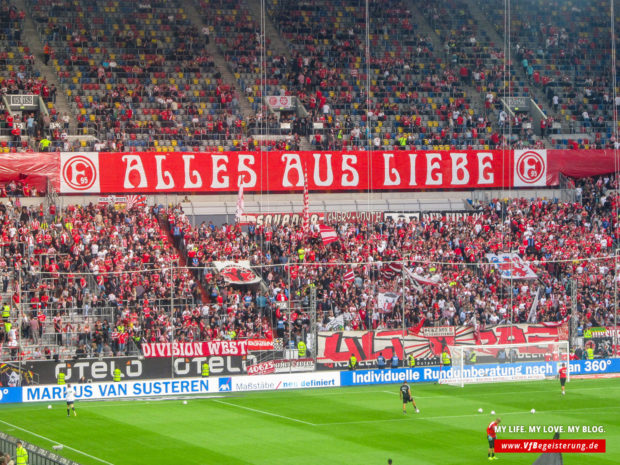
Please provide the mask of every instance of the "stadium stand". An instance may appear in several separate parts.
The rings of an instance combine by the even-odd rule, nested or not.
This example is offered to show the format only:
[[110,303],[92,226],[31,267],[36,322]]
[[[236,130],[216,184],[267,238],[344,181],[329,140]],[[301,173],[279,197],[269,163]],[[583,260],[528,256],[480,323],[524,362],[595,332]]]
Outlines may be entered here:
[[[417,1],[392,0],[370,4],[368,30],[369,56],[365,56],[366,20],[362,3],[356,0],[314,1],[267,0],[267,14],[286,48],[277,50],[270,38],[263,38],[249,2],[216,0],[123,2],[111,0],[28,0],[26,12],[7,1],[1,3],[0,93],[4,96],[26,92],[43,96],[50,121],[63,123],[49,132],[43,118],[31,124],[4,106],[0,115],[0,147],[3,153],[36,149],[35,141],[50,137],[50,150],[183,152],[266,149],[353,149],[486,150],[504,147],[618,148],[612,116],[620,101],[612,99],[607,25],[599,14],[605,2],[524,0],[513,5],[510,73],[505,65],[503,2],[460,0]],[[10,326],[0,327],[3,354],[16,359],[135,352],[142,342],[282,335],[287,322],[278,302],[295,301],[292,337],[299,337],[311,320],[303,309],[311,282],[317,286],[319,329],[380,329],[419,325],[473,325],[562,320],[573,305],[581,321],[604,326],[613,318],[610,250],[617,246],[617,178],[610,176],[578,181],[579,198],[572,202],[536,199],[497,199],[476,204],[474,213],[463,217],[441,216],[427,220],[404,218],[329,224],[339,236],[336,243],[325,246],[317,229],[307,238],[298,226],[262,226],[245,232],[238,226],[195,225],[180,206],[137,207],[122,213],[106,206],[69,204],[57,213],[34,207],[21,207],[16,199],[0,205],[2,245],[0,271],[4,301],[11,305],[22,295],[28,310],[25,315],[10,314]],[[477,266],[491,252],[514,249],[540,272],[540,283],[507,289],[490,265]],[[247,260],[263,284],[246,293],[230,285],[216,272],[214,261]],[[39,59],[51,64],[70,103],[79,143],[66,142],[71,125],[56,112],[53,90],[35,65]],[[509,114],[500,100],[506,96],[533,99],[547,127],[538,126],[532,112]],[[45,56],[37,57],[23,43],[23,21],[28,14],[35,22]],[[25,197],[40,194],[26,183],[11,181],[2,187],[0,197]],[[276,112],[263,99],[270,95],[295,98],[300,105],[296,112]],[[378,307],[378,293],[403,292],[405,306],[386,311]],[[17,330],[29,342],[19,354],[15,348]],[[220,58],[234,78],[223,79]],[[534,300],[539,300],[537,315],[528,314]],[[397,285],[399,277],[411,283],[404,291]],[[251,113],[243,113],[241,98],[250,105]],[[188,6],[198,11],[200,18],[190,17]],[[12,133],[19,123],[24,133]],[[576,305],[570,298],[576,285]]]
[[0,150],[4,153],[21,151],[37,147],[35,141],[45,135],[60,138],[60,131],[54,135],[50,129],[50,122],[56,118],[55,102],[57,89],[39,72],[35,65],[35,58],[29,47],[25,45],[23,38],[23,24],[26,13],[8,2],[1,2],[0,35],[0,66],[2,71],[0,75],[0,98],[11,95],[28,94],[41,97],[46,108],[41,112],[11,112],[2,101],[0,112]]
[[[528,0],[514,5],[510,24],[514,47],[513,52],[515,66],[526,69],[533,85],[541,90],[547,109],[562,125],[562,133],[572,137],[551,137],[551,145],[556,148],[598,148],[613,147],[613,105],[610,65],[611,49],[608,17],[600,12],[608,10],[609,4],[604,1],[563,3]],[[494,24],[500,34],[504,34],[504,14],[503,1],[479,2],[490,24]],[[554,14],[549,18],[550,10]]]
[[[318,329],[389,329],[419,325],[470,325],[483,329],[486,325],[563,320],[572,306],[570,288],[575,285],[579,323],[606,326],[613,318],[613,283],[610,272],[614,265],[608,253],[614,246],[613,212],[616,207],[616,178],[603,177],[580,182],[581,202],[569,203],[534,199],[497,200],[479,205],[471,215],[434,217],[427,220],[394,217],[372,223],[358,221],[331,225],[338,233],[338,241],[325,246],[317,229],[306,239],[298,226],[259,227],[244,234],[239,226],[193,225],[181,208],[139,207],[121,213],[110,207],[68,207],[52,220],[40,209],[1,207],[4,258],[0,263],[5,301],[13,305],[19,285],[28,310],[21,316],[11,313],[12,329],[0,328],[4,352],[11,357],[37,358],[51,356],[87,355],[136,352],[141,342],[181,341],[259,337],[275,334],[283,338],[287,317],[278,304],[292,300],[292,337],[299,337],[311,322],[304,303],[308,299],[310,283],[316,285]],[[532,263],[541,280],[507,288],[491,265],[483,265],[487,253],[516,249],[522,258]],[[247,260],[265,284],[247,291],[227,284],[213,262]],[[405,307],[381,308],[378,302],[378,293],[403,292]],[[10,353],[16,330],[29,342],[22,354]],[[530,315],[533,299],[538,299],[537,315]],[[404,278],[410,284],[403,290],[399,283]]]
[[238,96],[234,87],[222,82],[219,74],[199,32],[191,23],[183,9],[174,2],[119,2],[97,1],[71,2],[71,8],[64,8],[56,1],[30,3],[42,40],[52,48],[52,61],[76,113],[78,130],[82,133],[95,135],[101,143],[97,148],[118,151],[162,151],[215,150],[233,147],[232,138],[243,130],[242,118],[238,106]]

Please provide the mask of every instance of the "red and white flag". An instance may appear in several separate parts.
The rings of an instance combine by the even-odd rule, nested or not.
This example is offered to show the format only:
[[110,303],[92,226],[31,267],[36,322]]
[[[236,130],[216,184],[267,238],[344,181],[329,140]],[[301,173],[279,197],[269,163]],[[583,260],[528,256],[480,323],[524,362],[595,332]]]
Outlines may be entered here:
[[325,245],[329,244],[338,240],[338,236],[336,230],[330,227],[323,225],[319,224],[319,229],[322,240]]
[[237,204],[236,209],[236,214],[235,218],[237,223],[241,222],[242,214],[243,216],[244,206],[244,196],[243,185],[242,183],[239,187]]
[[302,225],[304,234],[309,234],[310,230],[310,219],[309,204],[308,181],[307,169],[304,165],[304,174],[303,197],[303,208],[302,217],[303,221]]
[[388,280],[394,278],[402,273],[402,264],[397,262],[386,264],[382,267],[381,273],[383,278]]
[[146,204],[146,196],[144,195],[127,195],[126,198],[126,209],[130,210],[134,207],[144,207]]
[[354,270],[348,270],[344,275],[343,277],[345,281],[352,281],[355,279],[355,275],[353,271]]

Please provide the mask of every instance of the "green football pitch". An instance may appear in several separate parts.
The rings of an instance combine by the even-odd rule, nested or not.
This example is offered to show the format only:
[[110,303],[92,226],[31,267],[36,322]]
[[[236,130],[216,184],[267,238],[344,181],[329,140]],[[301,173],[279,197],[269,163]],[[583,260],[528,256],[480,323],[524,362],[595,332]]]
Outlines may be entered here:
[[[310,464],[385,465],[390,457],[394,464],[488,464],[485,427],[497,415],[505,426],[566,427],[570,426],[604,427],[604,432],[563,433],[562,439],[607,439],[607,452],[598,454],[564,454],[564,464],[620,464],[620,379],[574,380],[567,384],[567,396],[561,397],[558,381],[469,385],[463,388],[431,384],[412,384],[412,390],[421,413],[415,414],[410,404],[407,415],[403,415],[396,385],[230,394],[225,396],[193,397],[184,399],[77,402],[78,416],[67,418],[64,404],[55,402],[50,410],[47,403],[0,406],[0,429],[12,435],[51,450],[54,444],[65,445],[58,453],[83,464],[148,465],[233,464]],[[530,465],[538,454],[502,454],[496,463]],[[542,431],[538,433],[500,433],[497,437],[505,439],[550,439],[554,434]]]

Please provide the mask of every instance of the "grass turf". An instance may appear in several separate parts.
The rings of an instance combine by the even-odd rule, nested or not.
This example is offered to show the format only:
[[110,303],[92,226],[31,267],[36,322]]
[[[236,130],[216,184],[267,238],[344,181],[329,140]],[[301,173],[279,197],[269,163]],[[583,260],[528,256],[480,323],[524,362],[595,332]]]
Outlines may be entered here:
[[[607,439],[607,452],[602,454],[564,454],[564,464],[620,464],[620,379],[573,380],[567,386],[567,396],[561,397],[558,381],[469,385],[464,388],[431,384],[412,384],[412,390],[421,413],[415,414],[410,404],[407,415],[402,414],[397,385],[231,394],[224,397],[188,398],[185,405],[181,399],[90,402],[76,402],[78,416],[67,418],[64,403],[54,403],[50,410],[45,403],[0,406],[0,430],[51,450],[53,444],[64,444],[65,448],[59,453],[82,464],[185,464],[283,464],[386,464],[389,457],[397,464],[478,464],[487,462],[486,425],[496,416],[502,416],[502,425],[529,425],[552,426],[561,425],[604,426],[605,433],[563,433],[562,439]],[[499,463],[512,464],[532,464],[538,454],[502,454]],[[552,438],[552,432],[519,434],[509,433],[498,434],[499,438]]]

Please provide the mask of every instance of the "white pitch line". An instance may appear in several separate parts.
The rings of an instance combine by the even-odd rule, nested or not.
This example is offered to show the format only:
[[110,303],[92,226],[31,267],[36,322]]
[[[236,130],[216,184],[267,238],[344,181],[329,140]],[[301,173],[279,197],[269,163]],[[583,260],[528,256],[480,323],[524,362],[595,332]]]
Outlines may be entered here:
[[[53,440],[44,436],[38,434],[26,429],[12,424],[2,420],[0,422],[12,427],[23,431],[29,434],[37,437],[47,441],[54,444],[59,444],[58,441]],[[79,450],[63,444],[63,447],[70,450],[82,455],[98,461],[105,464],[110,465],[115,465],[112,463],[104,460]]]
[[231,406],[250,411],[270,416],[286,419],[290,421],[296,422],[304,424],[311,426],[317,426],[316,424],[278,414],[251,408],[232,403],[227,402],[220,400],[213,400],[213,402],[219,403]]
[[383,391],[380,392],[391,394],[394,395],[399,395],[398,393],[390,391],[385,390]]
[[[550,393],[552,393],[556,388],[550,386],[550,389],[544,390],[520,391],[506,391],[488,392],[484,393],[485,397],[497,395],[502,396],[510,394]],[[598,390],[615,391],[620,390],[620,387],[578,387],[570,391],[577,394],[581,391],[586,390]],[[437,394],[426,396],[422,396],[414,395],[415,399],[429,399],[441,397],[453,397],[453,393],[447,394]],[[391,393],[395,395],[400,395],[397,393],[385,390],[383,391],[370,391],[373,392],[378,392]],[[415,384],[412,389],[416,389]],[[467,399],[467,395],[465,395],[465,399]]]
[[[395,419],[375,420],[369,420],[346,422],[337,422],[316,424],[313,426],[349,425],[347,424],[360,424],[375,423],[401,421],[406,420],[406,418],[393,418]],[[594,408],[572,409],[563,409],[539,411],[537,415],[542,413],[571,412],[601,410],[616,410],[620,409],[620,405],[619,407],[606,407]],[[476,414],[453,415],[443,416],[419,417],[419,420],[433,421],[437,419],[441,419],[460,418],[480,416],[485,414],[476,413]],[[502,416],[506,415],[525,414],[525,411],[518,411],[516,412],[511,412],[501,413]]]

